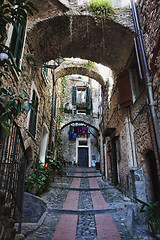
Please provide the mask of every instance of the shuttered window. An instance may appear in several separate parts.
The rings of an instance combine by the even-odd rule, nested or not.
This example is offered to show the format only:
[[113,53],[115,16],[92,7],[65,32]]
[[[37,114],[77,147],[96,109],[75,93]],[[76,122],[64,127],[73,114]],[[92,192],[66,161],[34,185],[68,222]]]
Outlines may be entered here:
[[89,87],[83,88],[85,87],[81,88],[79,87],[75,88],[77,87],[72,87],[72,105],[80,104],[79,105],[79,109],[83,110],[88,115],[90,115],[91,111],[90,96],[90,89]]
[[132,103],[132,99],[130,86],[129,75],[127,70],[125,70],[118,75],[118,79],[119,95],[119,99],[120,107],[123,108],[130,106]]
[[13,27],[13,29],[10,45],[10,49],[13,56],[13,58],[17,67],[21,66],[20,65],[20,63],[22,52],[24,42],[25,30],[21,25],[20,23],[16,22]]
[[76,87],[73,86],[72,89],[72,105],[76,105]]
[[86,114],[89,115],[90,115],[91,111],[91,107],[89,106],[91,106],[90,99],[90,89],[88,86],[86,89]]
[[31,108],[30,119],[29,126],[29,130],[30,132],[33,136],[34,138],[36,134],[36,127],[37,119],[38,103],[38,98],[36,94],[35,90],[33,90],[32,101],[32,102],[34,105],[35,106]]

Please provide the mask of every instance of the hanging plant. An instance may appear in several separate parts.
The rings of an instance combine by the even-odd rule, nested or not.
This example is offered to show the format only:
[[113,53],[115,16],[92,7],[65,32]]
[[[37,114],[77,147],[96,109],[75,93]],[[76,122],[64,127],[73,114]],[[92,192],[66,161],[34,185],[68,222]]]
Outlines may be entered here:
[[89,10],[93,15],[93,17],[95,21],[96,25],[98,25],[107,19],[112,17],[115,12],[115,11],[111,4],[108,0],[93,0],[89,1]]

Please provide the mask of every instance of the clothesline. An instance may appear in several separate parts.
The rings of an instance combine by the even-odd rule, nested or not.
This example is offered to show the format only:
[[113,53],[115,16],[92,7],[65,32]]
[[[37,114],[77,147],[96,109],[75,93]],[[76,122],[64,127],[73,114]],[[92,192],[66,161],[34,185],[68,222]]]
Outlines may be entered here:
[[74,125],[76,126],[70,125],[69,134],[69,138],[72,139],[76,139],[77,135],[86,134],[88,133],[88,127],[85,125],[77,125],[79,126]]

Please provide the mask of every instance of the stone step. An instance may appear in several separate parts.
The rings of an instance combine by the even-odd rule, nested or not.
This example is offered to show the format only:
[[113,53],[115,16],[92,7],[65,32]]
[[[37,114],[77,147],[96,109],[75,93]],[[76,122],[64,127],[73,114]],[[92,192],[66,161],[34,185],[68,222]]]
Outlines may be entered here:
[[113,187],[108,187],[106,188],[107,187],[103,188],[81,188],[83,187],[79,188],[66,187],[64,186],[65,187],[61,186],[63,187],[55,186],[53,187],[56,189],[68,190],[77,191],[99,191],[104,190],[113,189]]
[[74,178],[92,178],[103,177],[100,175],[86,176],[79,176],[69,175],[65,175],[65,177]]
[[86,213],[86,215],[91,214],[95,215],[96,214],[102,214],[111,213],[124,210],[124,208],[115,208],[99,209],[79,209],[75,210],[69,209],[60,209],[52,208],[48,208],[48,213],[52,213],[65,214],[74,214],[78,215],[83,214],[85,215]]

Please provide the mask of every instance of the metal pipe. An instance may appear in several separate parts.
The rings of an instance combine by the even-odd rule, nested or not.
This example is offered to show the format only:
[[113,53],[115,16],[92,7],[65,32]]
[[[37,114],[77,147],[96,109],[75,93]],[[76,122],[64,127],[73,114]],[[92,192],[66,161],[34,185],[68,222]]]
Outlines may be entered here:
[[54,97],[55,83],[54,71],[53,69],[52,76],[53,83],[52,96],[51,109],[51,113],[50,126],[49,141],[48,150],[50,150],[51,152],[52,148],[52,143],[53,129],[53,111],[54,101]]
[[137,36],[138,50],[139,48],[140,57],[142,65],[143,77],[144,75],[145,80],[148,97],[148,101],[149,103],[152,120],[156,143],[157,151],[159,161],[160,163],[160,135],[158,123],[155,109],[154,105],[153,94],[152,86],[151,77],[149,73],[148,67],[147,63],[144,49],[143,44],[141,32],[139,24],[139,22],[136,7],[134,0],[131,0],[131,2],[133,18],[135,29]]
[[[103,135],[104,135],[105,126],[104,119],[104,91],[103,87],[101,88],[102,94],[102,121],[103,131]],[[103,136],[103,158],[104,164],[103,169],[104,167],[104,174],[103,172],[105,178],[106,175],[105,168],[105,154],[104,156],[105,152],[104,150],[105,142],[105,137]]]

